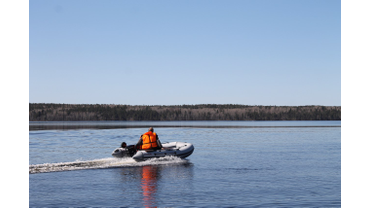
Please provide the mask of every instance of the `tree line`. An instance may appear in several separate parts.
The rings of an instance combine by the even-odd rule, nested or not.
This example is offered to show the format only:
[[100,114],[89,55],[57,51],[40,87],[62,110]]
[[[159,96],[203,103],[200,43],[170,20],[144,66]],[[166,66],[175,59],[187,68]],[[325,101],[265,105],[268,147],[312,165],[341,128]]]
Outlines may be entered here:
[[163,106],[159,105],[147,106],[95,104],[65,104],[43,103],[29,103],[29,121],[182,121],[217,120],[238,120],[242,121],[253,120],[259,121],[268,120],[341,120],[341,106],[255,106],[227,104],[222,105],[216,104],[184,105],[177,105]]

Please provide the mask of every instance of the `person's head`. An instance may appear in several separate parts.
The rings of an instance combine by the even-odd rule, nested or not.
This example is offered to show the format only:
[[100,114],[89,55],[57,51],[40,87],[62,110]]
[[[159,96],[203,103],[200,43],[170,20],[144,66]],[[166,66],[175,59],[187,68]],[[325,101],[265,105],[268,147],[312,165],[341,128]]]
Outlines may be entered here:
[[121,147],[124,148],[128,145],[124,142],[122,142]]
[[153,132],[154,132],[154,131],[153,127],[151,127],[147,130]]

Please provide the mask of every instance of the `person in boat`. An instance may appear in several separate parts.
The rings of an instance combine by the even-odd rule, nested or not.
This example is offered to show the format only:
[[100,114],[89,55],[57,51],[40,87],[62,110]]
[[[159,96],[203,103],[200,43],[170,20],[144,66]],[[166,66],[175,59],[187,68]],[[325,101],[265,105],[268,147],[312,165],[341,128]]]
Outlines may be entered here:
[[128,145],[124,142],[121,143],[121,148],[126,148],[127,146]]
[[160,141],[158,136],[154,131],[153,127],[150,127],[147,132],[142,135],[141,136],[137,144],[136,145],[136,149],[139,150],[156,150],[163,149],[163,147]]

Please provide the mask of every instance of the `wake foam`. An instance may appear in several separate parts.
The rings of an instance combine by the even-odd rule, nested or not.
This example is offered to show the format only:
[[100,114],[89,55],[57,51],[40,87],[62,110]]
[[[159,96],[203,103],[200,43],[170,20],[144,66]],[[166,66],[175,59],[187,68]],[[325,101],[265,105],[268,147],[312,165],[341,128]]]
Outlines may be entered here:
[[86,161],[65,162],[59,163],[47,163],[41,164],[29,165],[29,174],[40,173],[67,171],[77,170],[92,169],[113,168],[122,167],[146,166],[147,165],[163,165],[187,163],[189,161],[176,157],[171,156],[167,156],[162,158],[155,158],[151,159],[141,162],[137,162],[131,158],[105,158]]

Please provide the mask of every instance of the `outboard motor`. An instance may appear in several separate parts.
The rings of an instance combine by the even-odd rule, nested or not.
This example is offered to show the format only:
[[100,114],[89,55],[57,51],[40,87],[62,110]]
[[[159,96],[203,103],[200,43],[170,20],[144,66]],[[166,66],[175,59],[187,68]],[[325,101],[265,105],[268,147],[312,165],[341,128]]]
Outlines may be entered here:
[[126,146],[126,143],[124,142],[122,143],[120,148],[116,148],[112,153],[112,156],[120,158],[125,157],[132,157],[136,152],[135,146],[133,145]]
[[112,152],[112,156],[120,158],[125,157],[129,157],[129,151],[125,148],[123,148],[119,147],[121,148],[117,148]]

